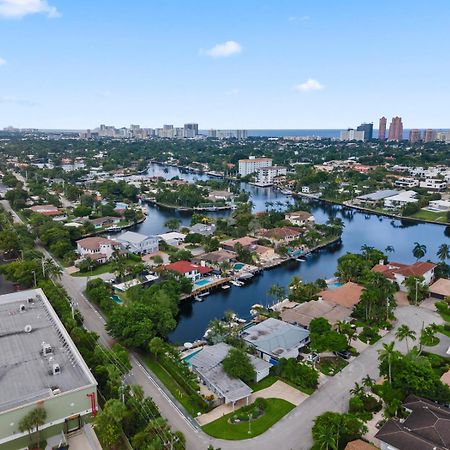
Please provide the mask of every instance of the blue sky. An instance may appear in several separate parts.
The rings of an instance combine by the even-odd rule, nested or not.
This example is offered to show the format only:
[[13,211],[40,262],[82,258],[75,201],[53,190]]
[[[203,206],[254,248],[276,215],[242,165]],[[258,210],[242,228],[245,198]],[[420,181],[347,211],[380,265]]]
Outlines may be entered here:
[[413,1],[297,0],[108,0],[0,0],[0,126],[55,128],[93,128],[102,123],[126,126],[133,122],[153,128],[168,123],[198,122],[201,128],[341,128],[358,125],[362,121],[377,121],[380,116],[402,115],[406,127],[450,127],[450,31],[450,3],[446,0]]

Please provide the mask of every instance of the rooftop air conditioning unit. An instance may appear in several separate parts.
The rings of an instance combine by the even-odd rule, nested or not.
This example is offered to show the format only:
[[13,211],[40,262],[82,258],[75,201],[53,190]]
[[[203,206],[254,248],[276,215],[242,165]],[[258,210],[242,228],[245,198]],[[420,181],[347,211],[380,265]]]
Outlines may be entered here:
[[25,304],[20,304],[19,308],[19,312],[23,312],[27,309],[26,308]]
[[34,302],[34,298],[28,298],[27,300],[29,304],[33,304]]
[[25,325],[24,330],[25,333],[30,333],[32,330],[32,326],[30,324],[26,324],[28,325]]
[[61,373],[61,369],[59,364],[58,363],[54,363],[52,366],[52,373],[53,375],[57,375]]
[[41,347],[42,345],[42,352],[43,356],[48,356],[46,355],[52,354],[52,346],[45,342],[42,342]]

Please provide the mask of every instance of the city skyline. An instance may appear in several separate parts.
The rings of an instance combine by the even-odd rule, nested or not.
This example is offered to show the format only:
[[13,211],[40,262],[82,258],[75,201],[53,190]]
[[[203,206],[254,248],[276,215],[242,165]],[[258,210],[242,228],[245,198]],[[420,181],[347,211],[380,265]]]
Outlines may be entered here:
[[[404,0],[393,3],[382,0],[375,7],[352,0],[337,4],[321,1],[309,5],[287,0],[283,3],[250,1],[243,5],[236,1],[211,3],[200,0],[190,8],[184,8],[181,0],[174,0],[155,5],[137,0],[126,4],[100,1],[93,4],[82,1],[70,4],[57,0],[0,0],[0,41],[9,43],[0,47],[0,128],[11,125],[22,128],[87,129],[99,123],[110,123],[122,127],[136,122],[154,128],[163,123],[202,123],[202,129],[345,129],[362,121],[376,123],[380,116],[392,117],[401,115],[408,128],[449,128],[450,113],[446,107],[450,97],[447,87],[450,69],[450,60],[442,57],[442,50],[450,40],[446,28],[450,13],[444,0],[435,0],[433,8],[421,9]],[[416,64],[413,71],[407,63],[419,53],[427,53],[427,64]],[[346,51],[352,51],[353,58],[341,58]],[[382,60],[374,57],[382,50]],[[411,103],[411,92],[415,93],[415,101]],[[183,14],[175,14],[182,8]],[[360,19],[369,16],[370,21]]]

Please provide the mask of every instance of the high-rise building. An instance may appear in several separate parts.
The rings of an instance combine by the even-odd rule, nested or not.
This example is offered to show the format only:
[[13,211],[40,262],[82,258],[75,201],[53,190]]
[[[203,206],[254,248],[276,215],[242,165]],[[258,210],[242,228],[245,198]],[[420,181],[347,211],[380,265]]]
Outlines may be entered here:
[[409,133],[409,142],[412,143],[416,143],[420,141],[421,139],[421,134],[419,129],[411,129]]
[[236,137],[238,140],[247,139],[248,135],[248,131],[246,130],[236,130]]
[[238,161],[239,173],[242,176],[246,176],[255,172],[260,168],[267,167],[272,167],[272,158],[255,158],[254,156],[250,156],[249,159],[242,159]]
[[184,137],[187,138],[193,138],[198,135],[198,124],[196,123],[189,123],[184,125]]
[[215,129],[212,129],[208,130],[208,136],[212,138],[216,138],[217,136],[217,130]]
[[424,131],[423,140],[426,144],[427,143],[434,141],[434,133],[432,129],[427,129]]
[[380,141],[384,141],[386,138],[386,128],[387,120],[385,116],[381,117],[379,121],[378,138]]
[[352,129],[348,129],[348,130],[340,132],[340,140],[345,141],[364,141],[365,139],[365,132],[363,131],[359,131]]
[[395,116],[397,117],[393,117],[389,128],[388,140],[391,141],[402,141],[403,139],[403,126],[401,117]]
[[372,140],[373,136],[373,123],[363,123],[357,127],[357,131],[363,131],[364,133],[364,139],[365,141],[370,140]]

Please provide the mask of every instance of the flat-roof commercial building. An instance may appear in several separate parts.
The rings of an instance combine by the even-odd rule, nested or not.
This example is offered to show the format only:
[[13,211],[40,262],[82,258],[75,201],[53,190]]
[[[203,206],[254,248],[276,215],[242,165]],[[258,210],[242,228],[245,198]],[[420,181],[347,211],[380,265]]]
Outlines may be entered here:
[[66,330],[41,289],[34,289],[0,296],[0,447],[7,450],[26,447],[28,443],[28,433],[19,431],[19,423],[24,416],[37,407],[45,408],[47,415],[46,423],[40,427],[43,438],[81,428],[84,419],[91,415],[97,404],[97,383]]

